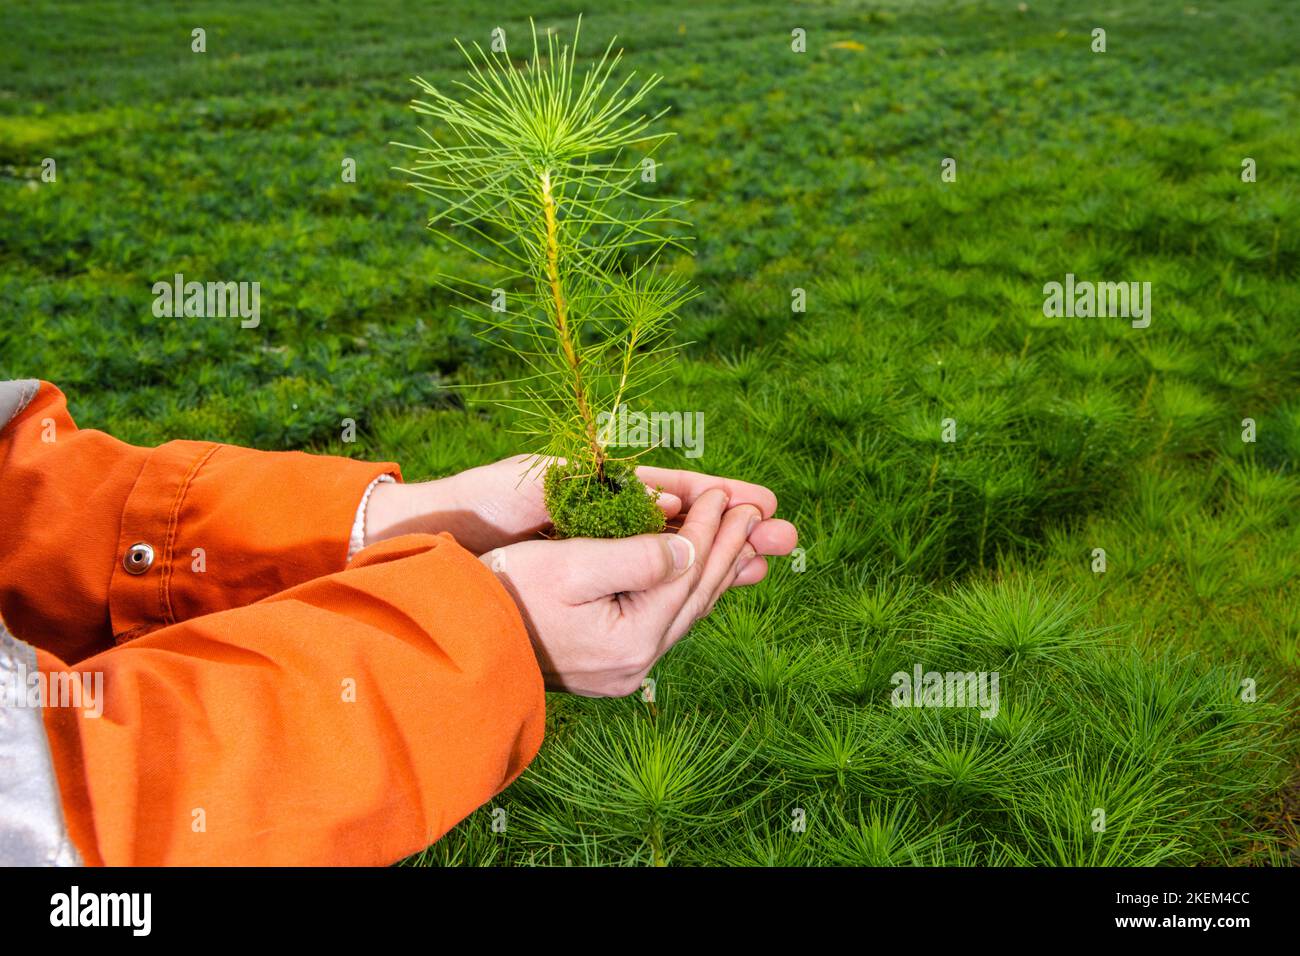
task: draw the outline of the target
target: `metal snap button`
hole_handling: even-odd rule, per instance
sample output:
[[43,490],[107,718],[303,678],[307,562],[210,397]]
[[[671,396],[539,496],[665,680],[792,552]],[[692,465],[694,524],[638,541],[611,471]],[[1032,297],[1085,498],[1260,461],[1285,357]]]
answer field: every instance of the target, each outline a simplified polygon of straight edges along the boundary
[[154,561],[155,555],[154,549],[147,543],[136,543],[129,548],[124,558],[124,566],[127,572],[134,574],[142,574],[149,570]]

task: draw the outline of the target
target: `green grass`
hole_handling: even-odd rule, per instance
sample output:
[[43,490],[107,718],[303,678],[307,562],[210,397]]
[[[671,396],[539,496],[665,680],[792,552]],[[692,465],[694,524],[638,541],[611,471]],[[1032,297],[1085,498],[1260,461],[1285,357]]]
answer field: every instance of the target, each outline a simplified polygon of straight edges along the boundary
[[[1300,685],[1300,290],[1298,9],[1286,2],[1115,3],[1093,12],[1069,3],[932,2],[650,5],[612,2],[584,12],[584,36],[621,35],[630,67],[666,74],[650,107],[672,106],[659,189],[692,198],[698,255],[683,265],[704,294],[687,308],[680,337],[693,343],[654,407],[705,411],[705,456],[694,462],[662,450],[657,461],[768,482],[801,530],[805,570],[783,558],[762,586],[732,595],[655,669],[655,703],[551,698],[547,744],[524,778],[415,861],[424,863],[1163,864],[1294,862],[1297,842],[1297,690]],[[580,6],[498,4],[483,12],[376,4],[228,4],[182,15],[161,4],[26,4],[0,38],[0,376],[39,374],[64,386],[78,421],[137,442],[200,438],[400,460],[409,479],[437,476],[516,451],[506,412],[464,402],[450,386],[509,372],[453,313],[429,276],[471,268],[462,255],[426,236],[424,203],[390,170],[414,130],[409,75],[445,82],[460,69],[452,36],[483,41],[496,24],[520,41],[528,20],[570,30]],[[262,282],[262,324],[153,317],[151,284],[173,275]],[[1043,317],[1042,285],[1070,271],[1082,279],[1153,283],[1153,323]],[[892,673],[928,669],[1000,671],[1000,714],[890,707]],[[359,422],[358,443],[337,441],[342,417]],[[192,27],[208,29],[208,54],[190,53]],[[1092,27],[1108,30],[1108,53],[1089,52]],[[58,160],[59,182],[38,181],[44,156]],[[808,53],[790,52],[791,28],[808,30]],[[957,183],[940,182],[940,160],[958,159]],[[357,159],[358,182],[340,182],[342,158]],[[1258,183],[1240,181],[1242,158],[1258,161]],[[793,288],[807,291],[807,312],[791,313]],[[1258,441],[1241,441],[1243,418],[1256,420]],[[956,420],[957,441],[941,441],[943,419]]]

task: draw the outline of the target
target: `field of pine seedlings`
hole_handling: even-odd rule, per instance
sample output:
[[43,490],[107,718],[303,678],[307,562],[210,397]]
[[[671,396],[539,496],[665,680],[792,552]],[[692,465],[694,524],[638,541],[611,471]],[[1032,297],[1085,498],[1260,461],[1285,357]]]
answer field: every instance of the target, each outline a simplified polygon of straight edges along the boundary
[[[685,307],[676,337],[688,345],[651,407],[703,413],[702,455],[657,448],[646,461],[765,482],[800,531],[800,548],[755,587],[734,591],[653,670],[653,692],[611,701],[551,695],[543,751],[519,781],[410,863],[422,865],[1296,865],[1300,821],[1300,390],[1300,9],[1285,0],[1076,3],[1060,0],[607,4],[216,3],[186,10],[146,3],[31,2],[5,20],[0,66],[0,378],[40,376],[61,386],[79,423],[143,445],[184,437],[400,461],[407,481],[440,476],[521,451],[509,412],[456,386],[498,380],[519,371],[475,335],[431,276],[475,269],[468,255],[426,232],[429,207],[394,168],[416,133],[411,76],[446,84],[464,71],[454,38],[486,45],[494,27],[523,44],[529,24],[570,34],[580,13],[587,57],[617,33],[626,70],[664,74],[646,109],[669,108],[656,192],[690,199],[696,252],[674,264],[702,293]],[[261,324],[155,316],[151,286],[176,274],[261,283]],[[1070,282],[1149,283],[1145,319],[1047,314],[1045,285]],[[898,706],[897,674],[997,673],[997,708]],[[339,440],[342,418],[357,421],[357,442]],[[205,29],[206,52],[192,51],[193,28]]]

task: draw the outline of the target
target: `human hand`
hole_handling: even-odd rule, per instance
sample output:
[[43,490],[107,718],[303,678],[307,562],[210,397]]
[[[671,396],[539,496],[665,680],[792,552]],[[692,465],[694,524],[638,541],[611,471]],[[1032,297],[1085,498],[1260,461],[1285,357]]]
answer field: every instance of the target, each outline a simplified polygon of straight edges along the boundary
[[[542,468],[530,468],[533,456],[519,455],[437,480],[411,484],[379,484],[373,491],[366,515],[366,540],[368,544],[404,533],[449,531],[463,547],[476,554],[538,537],[551,527],[542,492]],[[642,467],[636,473],[649,488],[663,489],[657,503],[672,523],[710,488],[722,489],[733,508],[746,503],[758,509],[762,518],[749,537],[755,554],[734,583],[741,586],[760,582],[768,572],[765,557],[788,554],[797,544],[797,533],[792,523],[773,517],[778,503],[774,494],[761,485],[682,470]]]
[[751,503],[730,506],[725,491],[713,488],[695,499],[678,532],[613,539],[530,540],[495,549],[479,558],[496,574],[515,601],[529,633],[547,688],[592,697],[625,696],[636,691],[654,663],[704,615],[757,554],[747,539],[761,520],[761,511]]

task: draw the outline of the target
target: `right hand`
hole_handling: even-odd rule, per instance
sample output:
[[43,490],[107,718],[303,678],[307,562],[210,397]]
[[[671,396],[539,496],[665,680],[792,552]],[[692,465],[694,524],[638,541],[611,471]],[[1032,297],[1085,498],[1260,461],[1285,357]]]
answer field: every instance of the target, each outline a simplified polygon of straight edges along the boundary
[[653,664],[705,614],[757,553],[746,539],[763,516],[757,507],[743,503],[729,509],[727,492],[713,488],[694,501],[679,532],[607,540],[581,539],[527,541],[502,547],[479,558],[494,571],[515,600],[530,635],[547,688],[591,697],[624,696],[636,692]]

